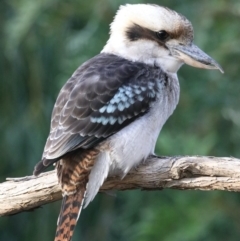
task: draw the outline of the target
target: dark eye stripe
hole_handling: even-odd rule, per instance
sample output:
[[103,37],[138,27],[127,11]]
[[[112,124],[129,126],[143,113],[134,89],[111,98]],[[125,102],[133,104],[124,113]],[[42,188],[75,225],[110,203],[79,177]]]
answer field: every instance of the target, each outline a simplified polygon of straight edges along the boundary
[[125,33],[128,40],[129,40],[132,42],[134,42],[142,39],[146,39],[157,42],[157,43],[163,47],[165,47],[165,42],[170,39],[170,34],[164,30],[163,30],[156,32],[136,24],[134,24],[128,28]]

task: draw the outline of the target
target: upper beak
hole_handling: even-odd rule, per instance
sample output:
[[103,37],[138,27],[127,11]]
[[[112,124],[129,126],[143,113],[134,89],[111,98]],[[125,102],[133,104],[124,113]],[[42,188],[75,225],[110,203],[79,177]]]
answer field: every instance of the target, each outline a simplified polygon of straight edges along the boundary
[[224,72],[221,66],[213,59],[195,45],[193,44],[189,44],[191,45],[174,45],[168,46],[170,50],[172,55],[180,59],[185,63],[194,67],[200,68],[211,69],[219,69],[221,73],[225,73]]

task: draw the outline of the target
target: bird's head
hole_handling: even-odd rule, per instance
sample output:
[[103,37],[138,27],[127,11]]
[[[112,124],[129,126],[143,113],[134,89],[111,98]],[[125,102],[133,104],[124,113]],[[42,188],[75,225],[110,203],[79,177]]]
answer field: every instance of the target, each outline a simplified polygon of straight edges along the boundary
[[102,52],[115,54],[130,60],[143,62],[147,64],[156,65],[169,72],[177,72],[181,65],[185,63],[194,67],[212,69],[218,69],[223,73],[221,66],[214,60],[195,45],[193,43],[193,28],[191,22],[182,15],[170,9],[156,5],[144,4],[129,4],[120,7],[111,25],[110,37]]

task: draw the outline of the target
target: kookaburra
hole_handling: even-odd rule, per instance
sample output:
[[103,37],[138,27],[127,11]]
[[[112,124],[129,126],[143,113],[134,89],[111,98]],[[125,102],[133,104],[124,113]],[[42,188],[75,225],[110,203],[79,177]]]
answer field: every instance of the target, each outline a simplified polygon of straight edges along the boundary
[[147,4],[128,4],[119,8],[111,26],[110,37],[100,54],[82,64],[73,74],[63,87],[60,92],[54,107],[52,115],[50,133],[45,146],[42,159],[35,167],[34,175],[38,175],[51,164],[56,163],[58,180],[62,190],[63,198],[62,206],[59,217],[55,241],[70,241],[81,210],[82,205],[87,206],[95,197],[104,181],[109,175],[117,174],[123,177],[135,166],[146,159],[149,155],[153,154],[157,138],[165,122],[173,112],[179,100],[179,84],[176,72],[185,63],[195,67],[211,69],[218,69],[223,72],[219,64],[193,44],[193,28],[190,22],[182,15],[165,7]]

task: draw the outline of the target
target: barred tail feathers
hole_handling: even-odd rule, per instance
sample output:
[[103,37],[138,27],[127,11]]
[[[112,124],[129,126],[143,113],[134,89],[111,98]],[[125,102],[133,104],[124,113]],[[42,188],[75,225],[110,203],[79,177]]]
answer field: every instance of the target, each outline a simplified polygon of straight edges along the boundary
[[78,151],[70,153],[60,160],[56,165],[58,180],[61,186],[63,197],[62,205],[59,216],[57,226],[56,236],[54,241],[71,241],[72,236],[81,211],[85,196],[89,175],[97,157],[100,151],[94,150],[88,150],[86,151]]
[[54,241],[71,241],[73,235],[74,229],[77,223],[83,205],[85,193],[86,193],[86,185],[82,186],[82,187],[78,189],[76,193],[69,195],[65,195],[62,202],[61,210],[59,216],[57,225],[57,229]]

